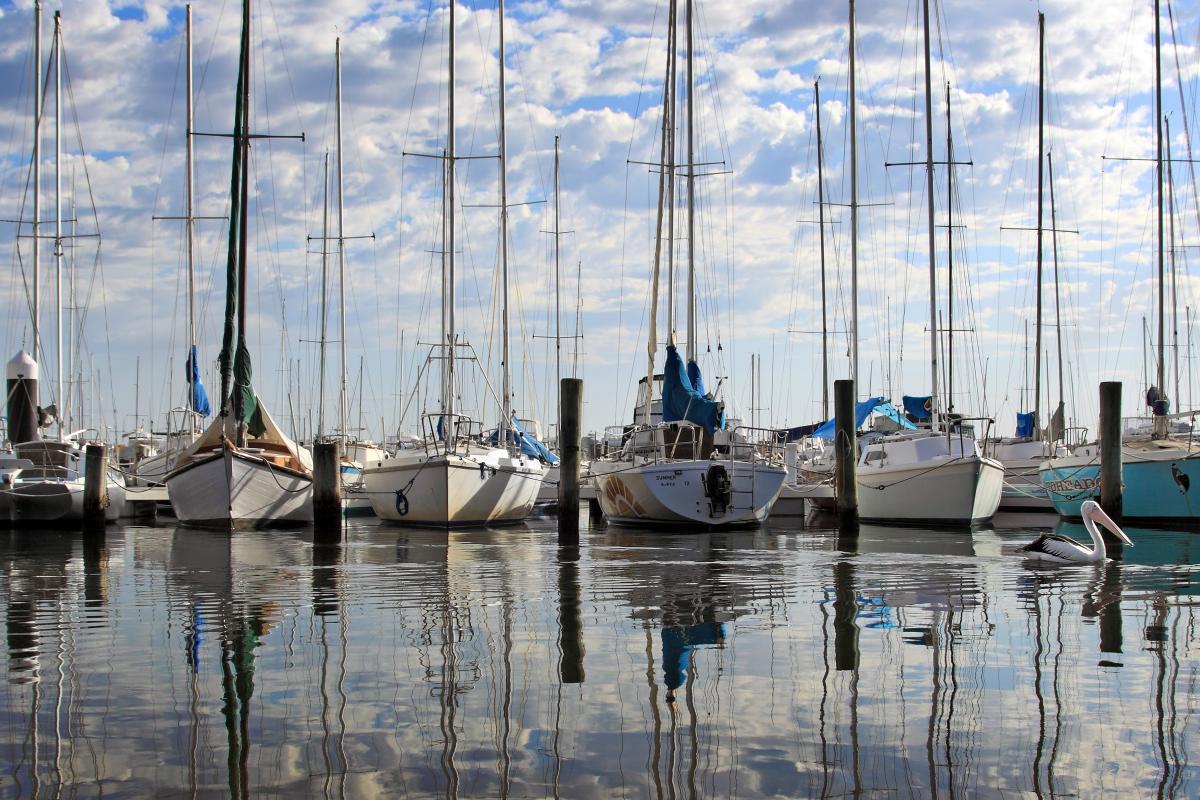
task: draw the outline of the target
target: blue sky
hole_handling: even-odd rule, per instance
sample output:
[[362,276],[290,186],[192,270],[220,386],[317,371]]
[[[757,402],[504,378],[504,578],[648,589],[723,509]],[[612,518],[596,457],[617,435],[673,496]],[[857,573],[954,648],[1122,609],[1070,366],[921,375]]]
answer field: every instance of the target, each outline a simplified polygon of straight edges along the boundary
[[[949,81],[955,158],[973,163],[954,172],[954,403],[959,412],[992,415],[1007,434],[1029,383],[1024,329],[1032,331],[1034,242],[1035,223],[1037,11],[1046,12],[1049,74],[1046,149],[1053,153],[1067,414],[1094,432],[1098,381],[1124,380],[1126,414],[1138,413],[1145,384],[1143,318],[1154,335],[1154,175],[1150,163],[1112,159],[1153,156],[1153,8],[1149,2],[1080,3],[979,2],[934,7],[934,158],[945,160],[945,85]],[[264,141],[255,147],[252,223],[251,337],[258,391],[285,425],[309,431],[315,420],[320,254],[322,160],[333,143],[333,46],[342,35],[346,236],[376,235],[347,242],[347,354],[356,414],[373,437],[396,429],[404,397],[413,409],[431,405],[435,394],[412,386],[440,322],[435,294],[441,194],[436,166],[404,152],[439,152],[445,141],[445,5],[408,2],[284,3],[256,3],[254,125],[261,131],[305,134],[305,141]],[[648,281],[652,261],[656,177],[637,162],[657,159],[667,5],[638,2],[512,2],[506,8],[509,199],[510,223],[517,407],[552,422],[552,244],[553,137],[561,137],[563,334],[573,334],[577,287],[582,307],[586,430],[626,421],[636,379],[645,369]],[[846,7],[835,3],[698,2],[697,155],[715,173],[698,181],[697,264],[700,362],[736,417],[750,418],[749,355],[763,356],[758,422],[796,426],[821,417],[819,285],[816,202],[813,81],[820,77],[827,199],[848,203]],[[136,381],[138,412],[156,418],[183,402],[184,314],[181,225],[151,218],[182,213],[183,159],[182,5],[175,3],[90,2],[61,4],[71,92],[64,133],[64,185],[81,233],[95,229],[91,196],[103,237],[97,271],[94,240],[78,238],[74,256],[75,293],[91,297],[83,328],[86,412],[123,431],[132,428]],[[924,394],[929,392],[928,261],[923,170],[883,164],[925,158],[919,5],[858,3],[859,164],[860,228],[860,394]],[[459,319],[491,387],[498,386],[496,160],[459,163]],[[28,214],[32,35],[31,3],[0,3],[1,217]],[[495,4],[458,5],[457,136],[460,155],[497,153],[497,34]],[[237,3],[195,3],[196,128],[213,132],[230,127],[237,41]],[[1165,101],[1175,158],[1187,157],[1175,53],[1193,128],[1199,14],[1194,3],[1172,7],[1178,50],[1163,5]],[[832,377],[848,377],[849,214],[832,206],[827,245]],[[202,358],[212,364],[219,348],[224,222],[197,222]],[[28,240],[0,226],[11,265],[0,284],[9,352],[29,345]],[[228,140],[197,140],[197,215],[221,216],[228,202]],[[1191,407],[1185,308],[1198,306],[1188,248],[1177,249],[1181,384],[1174,408]],[[1176,242],[1197,240],[1197,204],[1186,166],[1176,168]],[[462,386],[463,406],[494,421],[488,383],[471,376]],[[938,310],[947,322],[946,228],[937,228]],[[1046,407],[1059,399],[1057,342],[1047,327]],[[44,145],[43,208],[53,213],[52,137]],[[936,225],[946,225],[946,172],[935,170]],[[1053,323],[1051,240],[1046,235],[1046,324]],[[42,328],[52,349],[53,312],[45,307]],[[44,48],[48,52],[54,3],[46,4]],[[336,403],[336,379],[329,380],[325,403]]]

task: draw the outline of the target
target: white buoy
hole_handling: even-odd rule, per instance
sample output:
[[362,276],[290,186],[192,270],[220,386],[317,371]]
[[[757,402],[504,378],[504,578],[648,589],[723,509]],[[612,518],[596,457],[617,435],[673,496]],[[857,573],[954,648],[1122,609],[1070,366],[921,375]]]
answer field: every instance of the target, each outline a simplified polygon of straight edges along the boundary
[[7,404],[8,436],[10,443],[20,443],[38,439],[38,365],[30,355],[22,350],[7,363]]

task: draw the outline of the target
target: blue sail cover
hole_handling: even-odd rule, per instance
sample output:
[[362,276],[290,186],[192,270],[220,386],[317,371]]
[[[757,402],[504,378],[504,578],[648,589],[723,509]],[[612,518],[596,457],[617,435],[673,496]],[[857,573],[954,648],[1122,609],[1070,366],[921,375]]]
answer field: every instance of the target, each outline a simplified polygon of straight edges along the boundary
[[201,380],[198,362],[198,352],[196,346],[192,346],[187,363],[187,379],[192,388],[192,407],[195,412],[206,417],[211,414],[211,406],[204,386]]
[[906,412],[911,416],[919,420],[926,420],[931,418],[931,396],[903,396],[903,405]]
[[[882,397],[874,397],[856,403],[855,414],[855,428],[860,429],[868,417],[873,412],[878,413],[897,423],[901,428],[912,429],[917,427],[903,417],[898,410],[889,401]],[[821,425],[812,433],[813,437],[831,440],[835,437],[836,419],[830,419]]]
[[559,457],[552,452],[535,437],[524,429],[515,417],[509,421],[514,431],[522,453],[529,455],[553,466],[559,463]]
[[1033,413],[1025,413],[1017,412],[1017,419],[1016,436],[1026,438],[1032,438],[1034,435],[1035,421],[1035,417]]
[[[706,397],[695,389],[689,375],[690,367],[686,368],[674,345],[668,345],[662,393],[663,422],[686,420],[702,426],[711,433],[724,426],[722,403]],[[698,365],[695,370],[698,379],[700,376]]]
[[699,395],[703,396],[705,392],[701,370],[695,361],[689,360],[687,363],[687,375],[692,387]]

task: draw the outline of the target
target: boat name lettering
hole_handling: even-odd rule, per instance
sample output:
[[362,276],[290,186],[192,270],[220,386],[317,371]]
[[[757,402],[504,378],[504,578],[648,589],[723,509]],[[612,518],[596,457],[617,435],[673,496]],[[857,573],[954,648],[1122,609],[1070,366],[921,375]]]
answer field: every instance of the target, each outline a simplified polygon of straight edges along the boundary
[[1100,479],[1097,477],[1088,477],[1086,478],[1064,479],[1047,482],[1044,487],[1050,491],[1059,493],[1070,492],[1075,492],[1100,488]]

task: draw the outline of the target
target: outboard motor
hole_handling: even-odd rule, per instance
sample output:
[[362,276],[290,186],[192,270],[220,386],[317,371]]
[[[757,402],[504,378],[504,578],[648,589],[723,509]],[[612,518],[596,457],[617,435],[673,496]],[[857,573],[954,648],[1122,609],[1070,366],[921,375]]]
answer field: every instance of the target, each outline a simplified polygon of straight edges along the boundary
[[712,516],[724,515],[731,503],[732,485],[729,476],[724,466],[719,464],[713,464],[707,470],[704,483],[705,495],[709,498]]
[[9,442],[13,444],[39,440],[38,426],[38,365],[28,353],[21,351],[7,363],[7,392],[8,436]]

